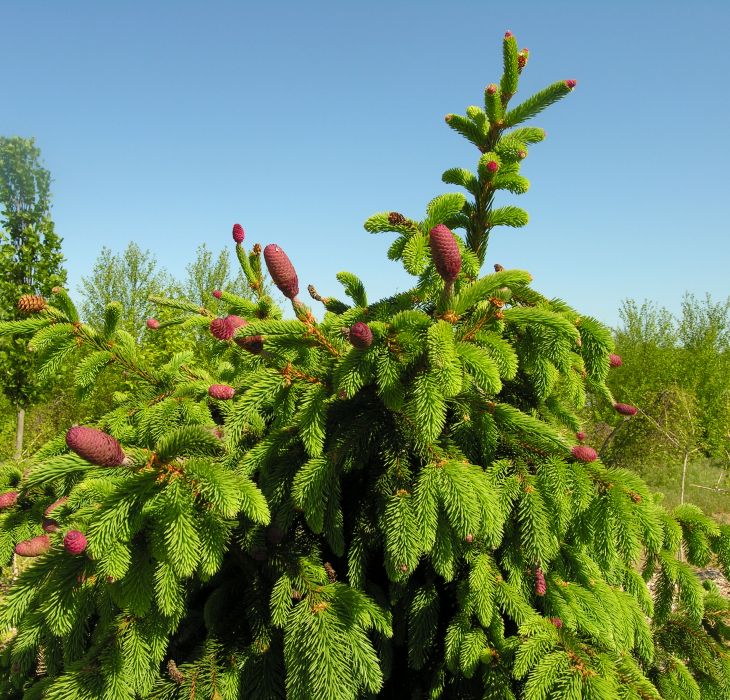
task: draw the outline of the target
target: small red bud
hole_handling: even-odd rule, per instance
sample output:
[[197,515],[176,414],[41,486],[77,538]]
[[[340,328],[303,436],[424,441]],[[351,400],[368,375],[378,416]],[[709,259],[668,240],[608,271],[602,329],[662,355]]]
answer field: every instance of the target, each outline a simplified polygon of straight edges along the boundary
[[402,564],[397,568],[403,573],[407,573],[409,570],[409,566],[406,564]]
[[498,170],[499,166],[497,162],[495,161],[490,161],[486,164],[486,168],[490,173],[494,173]]
[[566,86],[570,89],[574,89],[577,84],[577,80],[573,79],[568,79],[564,81]]
[[559,629],[563,627],[563,622],[561,618],[559,617],[552,617],[551,616],[550,621],[555,627]]
[[524,150],[520,150],[518,153],[518,157],[521,159],[522,159],[526,158],[527,154],[528,153]]
[[151,318],[147,319],[146,324],[147,328],[151,330],[156,330],[159,328],[160,324],[158,320],[154,318]]
[[496,93],[498,88],[496,84],[491,84],[486,88],[486,92],[491,95],[495,94]]
[[512,32],[509,30],[507,30],[504,35],[504,38],[507,39],[511,38],[514,36]]
[[474,539],[474,535],[471,533],[470,533],[466,535],[465,540],[468,544],[469,544],[473,543]]
[[544,596],[547,590],[545,577],[543,572],[541,568],[537,567],[535,570],[535,594],[538,596]]
[[576,439],[582,442],[586,439],[586,433],[582,431],[581,431],[577,433],[576,434]]
[[44,532],[50,533],[57,532],[60,528],[59,523],[55,520],[51,518],[44,517],[42,520],[41,526]]
[[220,299],[222,295],[222,291],[220,290],[214,290],[212,293],[213,297],[217,299]]
[[232,236],[234,240],[237,244],[241,244],[245,237],[245,232],[243,228],[240,224],[236,223],[233,227],[232,232]]
[[451,121],[454,115],[452,114],[448,114],[445,116],[445,120],[447,123]]
[[609,361],[610,367],[614,367],[613,368],[622,366],[622,359],[618,354],[611,353],[609,356]]

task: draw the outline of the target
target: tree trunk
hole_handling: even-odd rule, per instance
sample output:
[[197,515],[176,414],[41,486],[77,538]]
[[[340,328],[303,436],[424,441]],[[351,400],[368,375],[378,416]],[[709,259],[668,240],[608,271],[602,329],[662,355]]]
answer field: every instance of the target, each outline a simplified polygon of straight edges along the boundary
[[687,466],[689,451],[685,451],[683,466],[682,475],[681,490],[680,503],[684,505],[685,493],[685,484],[686,478]]
[[17,424],[15,448],[14,459],[18,460],[22,457],[22,452],[24,432],[24,426],[25,412],[24,408],[19,408],[17,418]]

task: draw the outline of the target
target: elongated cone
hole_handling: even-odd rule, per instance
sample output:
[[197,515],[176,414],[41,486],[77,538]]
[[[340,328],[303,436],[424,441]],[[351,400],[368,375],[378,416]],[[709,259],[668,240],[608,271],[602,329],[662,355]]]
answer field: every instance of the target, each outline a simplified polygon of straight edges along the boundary
[[634,416],[637,412],[637,408],[631,405],[623,403],[614,403],[614,409],[620,414],[626,416]]
[[77,530],[70,530],[65,536],[63,542],[64,548],[70,555],[77,555],[83,553],[87,546],[87,540],[84,534]]
[[47,304],[46,300],[42,296],[26,294],[21,296],[18,300],[17,306],[20,311],[24,313],[35,313],[41,311],[46,308]]
[[104,467],[113,467],[122,465],[125,459],[125,455],[118,441],[110,435],[98,429],[84,426],[74,426],[67,431],[66,438],[66,445],[75,453],[92,464]]
[[16,490],[3,493],[0,497],[0,509],[4,509],[12,507],[17,501],[19,494]]
[[241,244],[244,240],[245,236],[245,232],[242,226],[238,223],[233,225],[232,236],[236,244]]
[[356,348],[361,349],[367,349],[372,343],[373,339],[373,335],[371,330],[367,324],[362,322],[356,322],[350,329],[348,335],[350,343]]
[[622,366],[622,359],[618,354],[610,353],[609,356],[609,361],[610,367],[618,367]]
[[270,275],[275,284],[284,296],[292,300],[299,294],[298,278],[296,272],[291,262],[283,250],[277,244],[269,244],[264,249],[264,258]]
[[46,535],[40,535],[33,538],[18,543],[15,547],[15,553],[20,556],[29,557],[39,556],[49,551],[50,547],[50,538]]
[[227,318],[214,318],[210,324],[210,329],[211,333],[216,339],[224,341],[232,338],[234,334],[234,329]]
[[454,235],[449,228],[441,223],[430,230],[429,239],[432,258],[435,266],[440,276],[448,283],[452,283],[458,275],[461,269],[461,255]]
[[211,385],[208,390],[209,395],[214,399],[223,400],[228,400],[232,398],[235,394],[235,389],[227,385]]
[[535,594],[539,596],[544,596],[546,592],[546,581],[542,570],[539,566],[535,571]]
[[577,459],[584,462],[591,462],[595,461],[598,457],[597,453],[593,448],[586,446],[582,445],[578,445],[573,447],[571,451],[573,456]]
[[68,501],[68,496],[63,496],[55,501],[46,508],[44,512],[44,516],[50,516],[51,512],[58,507],[59,507]]

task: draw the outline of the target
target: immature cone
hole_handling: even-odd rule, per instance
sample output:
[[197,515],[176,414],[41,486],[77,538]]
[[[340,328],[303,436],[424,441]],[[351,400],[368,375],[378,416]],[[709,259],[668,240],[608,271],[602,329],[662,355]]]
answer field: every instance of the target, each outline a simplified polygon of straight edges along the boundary
[[55,501],[46,508],[44,512],[44,516],[50,516],[51,512],[58,507],[62,505],[68,501],[68,496],[63,496]]
[[83,553],[87,546],[87,540],[84,534],[77,530],[70,530],[65,536],[63,542],[64,548],[66,552],[72,555],[77,555]]
[[529,59],[529,49],[525,48],[519,52],[518,57],[518,65],[519,71],[523,69],[527,63]]
[[21,296],[18,300],[17,307],[22,313],[35,313],[41,311],[46,308],[47,304],[45,299],[42,296],[26,294]]
[[233,337],[235,330],[230,323],[227,317],[225,318],[216,318],[211,321],[210,326],[210,332],[216,339],[224,341],[229,340]]
[[[263,337],[259,335],[254,336],[234,337],[234,342],[239,346],[254,354],[258,354],[262,352],[263,348]],[[241,327],[248,325],[248,322],[243,318],[233,315],[228,315],[227,320],[235,335],[235,330]]]
[[40,535],[33,538],[17,543],[14,552],[20,556],[29,557],[39,556],[49,551],[50,547],[50,538],[46,535]]
[[551,616],[550,621],[555,627],[559,629],[563,627],[563,622],[561,618],[559,617],[552,617]]
[[499,168],[499,164],[495,161],[491,160],[493,161],[489,161],[486,165],[486,169],[491,173],[495,173]]
[[465,540],[468,544],[469,544],[473,543],[474,539],[474,535],[471,533],[470,533],[466,535]]
[[220,299],[222,295],[222,291],[220,290],[215,290],[212,292],[212,296],[217,299]]
[[593,448],[586,446],[582,445],[578,445],[573,447],[571,451],[572,455],[577,459],[584,462],[591,462],[595,461],[598,457],[597,453]]
[[360,349],[367,349],[372,343],[373,339],[373,335],[371,330],[367,324],[362,322],[357,322],[349,329],[348,338],[353,347]]
[[48,533],[52,533],[57,532],[60,528],[60,524],[55,520],[51,518],[43,517],[41,525],[43,530]]
[[586,433],[582,431],[579,431],[576,435],[576,439],[582,442],[586,439]]
[[237,223],[233,225],[232,236],[234,240],[237,244],[241,244],[244,240],[245,234],[243,227]]
[[296,297],[299,292],[298,279],[295,269],[284,251],[275,244],[269,244],[264,249],[264,258],[270,275],[275,284],[284,296],[292,300]]
[[573,79],[568,79],[564,81],[566,86],[571,89],[575,88],[577,84],[577,80]]
[[504,270],[505,268],[500,264],[495,262],[494,267],[495,272],[499,272]]
[[449,228],[441,223],[430,230],[429,239],[432,258],[435,266],[440,276],[448,283],[453,283],[461,269],[461,255],[454,235]]
[[17,491],[10,491],[0,495],[0,509],[11,508],[17,501],[19,494]]
[[487,86],[486,91],[488,94],[492,95],[496,93],[498,89],[496,84],[491,84]]
[[235,389],[227,385],[221,385],[211,385],[208,390],[209,396],[215,399],[222,400],[228,400],[232,399],[235,393]]
[[113,467],[122,465],[125,459],[125,455],[118,441],[110,435],[100,430],[94,428],[81,426],[74,426],[67,431],[66,438],[66,443],[70,450],[94,465],[105,467]]
[[544,596],[547,588],[545,579],[544,574],[541,568],[537,567],[535,570],[535,594],[538,596]]
[[614,409],[620,414],[626,416],[634,416],[637,412],[637,408],[631,405],[623,403],[614,403]]
[[622,361],[621,357],[617,354],[611,353],[609,356],[609,361],[610,367],[618,367],[622,366]]
[[146,324],[147,328],[152,330],[156,330],[159,328],[160,324],[158,320],[154,318],[148,318]]

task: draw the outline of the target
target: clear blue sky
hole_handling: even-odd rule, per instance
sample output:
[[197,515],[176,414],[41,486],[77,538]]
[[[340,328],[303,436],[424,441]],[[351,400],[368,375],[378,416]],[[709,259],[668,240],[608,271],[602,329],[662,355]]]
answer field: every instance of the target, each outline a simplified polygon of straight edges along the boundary
[[181,276],[201,241],[216,249],[231,243],[230,228],[235,221],[246,227],[247,242],[278,243],[295,263],[303,287],[313,282],[323,294],[339,294],[335,273],[346,268],[362,276],[372,299],[406,287],[410,278],[385,256],[393,234],[369,235],[361,224],[376,211],[397,210],[419,219],[432,196],[457,189],[440,182],[442,171],[452,166],[474,167],[477,151],[443,123],[443,116],[481,102],[484,85],[499,79],[502,32],[509,28],[532,53],[517,97],[524,97],[556,79],[578,78],[576,91],[532,121],[548,130],[548,140],[532,147],[522,171],[533,183],[527,196],[502,195],[498,203],[522,205],[532,216],[527,229],[496,229],[486,261],[530,270],[537,289],[615,325],[622,298],[650,298],[676,311],[685,290],[722,299],[730,295],[727,162],[730,152],[728,121],[730,2],[719,1],[581,2],[397,2],[114,2],[6,0],[0,13],[0,59],[3,69],[0,134],[34,136],[53,177],[54,219],[62,236],[72,292],[104,244],[121,251],[131,239],[154,252],[167,270]]

